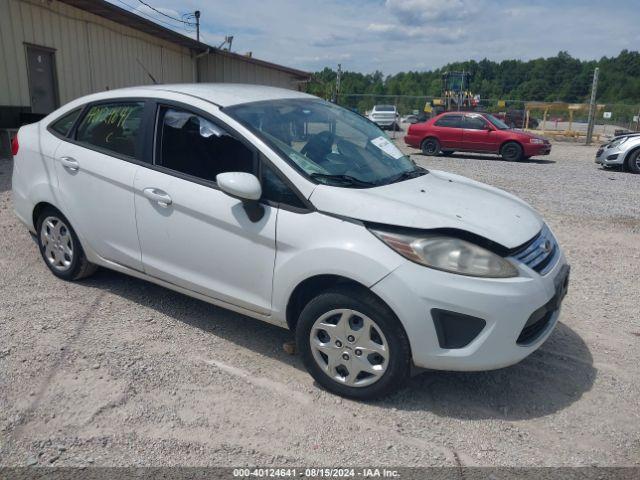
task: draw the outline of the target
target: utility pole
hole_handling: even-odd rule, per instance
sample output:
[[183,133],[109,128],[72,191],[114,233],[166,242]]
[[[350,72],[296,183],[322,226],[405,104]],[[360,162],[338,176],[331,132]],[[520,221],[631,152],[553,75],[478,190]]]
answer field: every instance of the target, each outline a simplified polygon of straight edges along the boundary
[[586,145],[590,145],[592,141],[596,112],[596,102],[597,88],[599,72],[599,68],[597,66],[594,71],[593,81],[591,93],[589,112],[587,132],[586,141]]
[[341,72],[342,74],[341,68],[341,64],[338,64],[337,72],[335,89],[332,101],[332,103],[338,103],[338,97],[340,89],[341,77]]
[[196,28],[197,42],[200,42],[200,15],[201,15],[199,10],[196,10],[194,13],[196,21]]

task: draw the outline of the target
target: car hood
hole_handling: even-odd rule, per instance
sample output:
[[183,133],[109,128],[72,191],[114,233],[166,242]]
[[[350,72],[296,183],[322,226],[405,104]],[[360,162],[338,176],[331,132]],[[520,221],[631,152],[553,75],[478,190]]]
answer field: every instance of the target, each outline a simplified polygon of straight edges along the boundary
[[539,140],[547,141],[547,139],[539,135],[533,134],[525,131],[519,130],[512,130],[515,132],[522,138],[527,138],[527,139],[532,138],[541,139]]
[[516,197],[501,190],[461,176],[439,171],[430,171],[430,173],[413,179],[368,189],[357,189],[320,185],[314,189],[309,199],[319,211],[369,222],[404,227],[423,229],[451,228],[466,231],[483,237],[510,249],[522,245],[536,235],[543,227],[543,220],[530,206]]

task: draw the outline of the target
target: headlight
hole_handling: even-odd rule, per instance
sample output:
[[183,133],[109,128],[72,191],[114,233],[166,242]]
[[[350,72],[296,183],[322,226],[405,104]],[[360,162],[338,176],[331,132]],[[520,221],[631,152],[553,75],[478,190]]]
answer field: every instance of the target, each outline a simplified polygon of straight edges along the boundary
[[440,235],[409,235],[394,233],[372,229],[371,232],[391,248],[401,255],[412,261],[428,267],[462,275],[492,278],[506,278],[518,276],[518,271],[510,262],[500,256],[472,243],[457,238]]
[[544,142],[544,140],[536,138],[530,138],[529,141],[530,143],[535,144],[543,144]]
[[609,148],[613,148],[621,145],[627,141],[629,137],[623,137],[616,140],[615,140],[609,144]]

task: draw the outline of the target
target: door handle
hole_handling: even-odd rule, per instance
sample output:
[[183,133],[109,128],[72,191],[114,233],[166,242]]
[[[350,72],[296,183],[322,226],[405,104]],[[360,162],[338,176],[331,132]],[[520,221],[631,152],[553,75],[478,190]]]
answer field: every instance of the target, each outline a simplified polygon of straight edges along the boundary
[[70,157],[61,157],[60,160],[61,164],[67,169],[74,172],[79,170],[79,164],[74,158]]
[[153,201],[157,202],[157,204],[165,208],[172,204],[172,200],[170,196],[165,192],[159,189],[155,188],[144,188],[143,191],[144,196],[149,199]]

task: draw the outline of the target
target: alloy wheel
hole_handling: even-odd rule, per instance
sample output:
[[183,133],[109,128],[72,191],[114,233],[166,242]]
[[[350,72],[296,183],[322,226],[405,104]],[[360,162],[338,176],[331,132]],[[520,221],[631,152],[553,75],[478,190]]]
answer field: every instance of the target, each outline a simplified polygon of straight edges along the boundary
[[310,345],[314,359],[322,371],[334,381],[352,387],[365,387],[378,381],[386,372],[389,362],[390,355],[388,343],[382,331],[375,321],[360,312],[350,309],[335,309],[324,314],[315,321],[310,332]]
[[74,244],[69,228],[60,218],[53,216],[47,216],[43,222],[40,231],[40,241],[44,252],[44,256],[49,265],[54,269],[60,272],[64,272],[70,269],[73,262],[74,254]]

